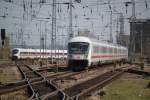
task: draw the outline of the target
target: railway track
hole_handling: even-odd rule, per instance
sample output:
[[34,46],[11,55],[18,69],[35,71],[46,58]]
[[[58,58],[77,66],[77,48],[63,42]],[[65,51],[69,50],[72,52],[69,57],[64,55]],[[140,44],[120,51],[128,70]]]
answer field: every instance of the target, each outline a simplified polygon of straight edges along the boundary
[[[74,75],[78,75],[82,73],[86,73],[88,71],[84,70],[83,71],[77,72],[70,72],[68,71],[67,73],[63,74],[55,75],[48,77],[46,77],[47,80],[51,82],[51,85],[52,83],[55,87],[59,87],[55,84],[55,81],[59,80],[68,79],[71,77],[76,76]],[[42,100],[63,100],[61,99],[65,100],[66,97],[70,97],[62,91],[64,90],[62,89],[58,89],[56,90],[51,93],[49,93],[43,96],[41,96]],[[96,70],[96,68],[91,68],[93,69],[89,69],[89,71]]]
[[[0,86],[0,95],[15,91],[17,91],[23,89],[28,86],[28,84],[27,80],[23,79],[23,80],[12,83],[7,84],[2,86]],[[57,73],[53,75],[47,76],[44,77],[47,78],[49,80],[54,79],[58,77],[62,77],[68,75],[70,75],[70,72],[65,72],[61,73]],[[33,79],[29,81],[31,82],[29,83],[33,83],[38,82],[44,80],[40,77],[34,78],[33,76],[36,76],[34,75],[31,77],[28,77]]]
[[101,88],[113,81],[115,79],[122,74],[123,74],[124,71],[110,71],[108,72],[107,72],[94,78],[89,80],[76,85],[70,88],[64,90],[64,94],[65,92],[71,99],[75,99],[75,100],[79,99],[83,99],[84,98],[91,93],[94,89]]
[[[127,70],[131,68],[128,68],[128,66],[124,66],[123,68],[119,68],[113,71],[109,71],[101,75],[97,76],[96,77],[86,81],[80,83],[72,86],[68,88],[63,88],[61,89],[65,95],[65,97],[63,97],[63,100],[76,100],[85,98],[85,96],[89,95],[92,91],[98,89],[96,88],[101,88],[110,83],[115,79],[116,79]],[[55,81],[63,79],[67,79],[72,76],[75,75],[80,74],[86,71],[80,71],[82,72],[75,73],[71,75],[57,78],[53,80],[52,81],[54,85],[55,83]],[[47,98],[42,100],[48,100],[48,98],[58,98],[58,95],[59,91],[55,91],[55,92],[52,93],[54,94],[48,95],[44,98]],[[57,100],[61,100],[59,99],[54,99]],[[94,69],[89,69],[92,70]]]
[[[28,66],[23,65],[19,66],[18,64],[18,69],[19,69],[23,77],[23,80],[13,83],[0,87],[0,95],[2,95],[10,92],[14,92],[20,90],[26,90],[26,91],[28,95],[29,99],[41,99],[46,96],[43,96],[49,94],[52,92],[59,91],[58,98],[59,96],[59,95],[63,95],[60,90],[56,87],[54,86],[56,85],[51,84],[50,79],[55,77],[55,78],[59,76],[62,76],[70,74],[70,73],[67,72],[55,74],[50,76],[44,77],[46,76],[41,75],[40,72],[38,72],[34,70]],[[47,77],[50,80],[46,80]]]
[[[44,96],[42,100],[78,100],[84,99],[85,100],[85,97],[89,95],[90,93],[98,88],[101,88],[112,82],[113,80],[118,78],[122,73],[123,75],[124,70],[121,70],[117,71],[110,71],[98,76],[94,78],[83,82],[75,85],[71,87],[64,89],[60,89],[62,90],[59,91],[55,90],[55,91],[47,95]],[[62,98],[61,96],[62,96],[63,93],[63,99]],[[60,92],[62,93],[60,96]]]
[[[106,73],[102,74],[99,75],[94,78],[90,79],[86,81],[80,82],[82,83],[77,83],[77,84],[65,89],[63,89],[63,91],[66,95],[67,100],[69,97],[72,100],[82,99],[86,97],[85,96],[89,95],[92,91],[98,89],[96,88],[101,88],[112,82],[114,80],[118,78],[122,74],[128,70],[137,67],[135,66],[131,66],[130,68],[130,65],[126,65],[126,66],[121,67],[123,68],[118,68],[114,70],[108,71]],[[100,70],[99,67],[98,69]]]
[[[32,88],[28,86],[32,86],[30,85],[28,85],[28,81],[30,81],[30,84],[32,83],[41,81],[45,79],[45,78],[49,81],[62,79],[66,79],[72,76],[80,74],[86,72],[86,71],[77,72],[73,72],[67,71],[61,73],[57,73],[53,75],[47,76],[42,76],[40,73],[40,72],[35,71],[31,68],[28,66],[20,64],[20,65],[17,66],[21,73],[23,77],[23,80],[13,83],[0,87],[0,95],[10,92],[16,91],[18,90],[25,89],[25,87]],[[96,68],[92,68],[94,69],[91,69],[88,71],[92,70],[96,70]]]
[[[37,75],[36,73],[32,73],[31,71],[32,69],[28,66],[19,67],[19,64],[18,67],[22,74],[23,78],[23,80],[13,83],[11,83],[7,85],[0,87],[0,94],[4,94],[10,92],[16,91],[21,89],[27,86],[28,83],[27,82],[25,79],[25,76],[27,79],[27,77],[29,78],[31,83],[38,82],[38,81],[42,81],[42,78]],[[67,71],[60,73],[56,73],[52,75],[48,76],[45,76],[46,79],[53,82],[54,85],[55,83],[55,81],[60,80],[70,79],[70,77],[72,77],[76,75],[78,75],[82,73],[86,73],[88,71],[83,70],[84,71],[77,72],[73,72]],[[89,69],[89,71],[96,70],[97,70],[95,66],[94,68]],[[42,71],[41,69],[40,71]],[[39,71],[38,73],[40,73]],[[25,74],[26,73],[28,74]]]
[[[98,73],[94,76],[98,76],[96,75],[100,72],[97,71],[101,71],[106,69],[106,66],[102,66],[100,67],[93,67],[87,70],[83,70],[79,72],[72,72],[70,73],[69,71],[68,75],[66,75],[68,74],[57,77],[51,79],[52,83],[56,85],[57,85],[57,87],[62,88],[60,87],[59,86],[59,85],[56,84],[58,80],[59,81],[64,83],[66,81],[76,81],[82,79],[83,76],[87,77],[85,76],[88,75],[95,74],[95,72]],[[108,72],[109,70],[113,70],[109,65],[107,68]],[[79,75],[80,77],[81,78],[78,77]]]
[[[22,89],[24,90],[28,90],[26,92],[28,93],[28,97],[33,99],[50,100],[58,100],[72,99],[77,98],[75,99],[81,98],[88,93],[94,89],[98,87],[102,87],[106,85],[114,79],[124,72],[124,70],[120,69],[115,70],[117,71],[113,71],[103,74],[105,75],[100,75],[87,81],[76,84],[68,88],[63,88],[65,89],[58,88],[58,87],[55,83],[55,81],[59,80],[68,79],[73,76],[78,75],[82,73],[86,73],[88,71],[72,72],[68,71],[60,73],[57,73],[53,75],[49,76],[44,76],[39,72],[34,70],[28,66],[24,66],[24,65],[22,66],[18,66],[18,67],[21,72],[23,76],[24,80],[13,84],[7,85],[4,87],[0,87],[0,95],[3,94],[10,92],[11,92]],[[93,69],[89,69],[89,71],[101,69],[102,68],[91,68]]]
[[150,76],[150,72],[148,72],[136,69],[130,69],[128,70],[127,71],[127,72],[137,74],[146,76]]
[[26,65],[20,65],[18,66],[17,66],[21,73],[24,79],[25,79],[29,78],[27,79],[32,80],[34,78],[35,78],[39,77],[44,78],[42,75],[28,66]]
[[[47,80],[45,76],[42,75],[38,72],[32,69],[28,66],[22,66],[24,67],[20,67],[19,66],[20,70],[25,78],[26,82],[27,81],[30,88],[29,94],[31,90],[31,92],[33,96],[32,95],[32,99],[38,99],[36,100],[41,99],[42,99],[43,96],[47,94],[51,93],[57,90],[58,91],[60,90],[52,84],[51,85],[50,81]],[[34,82],[32,81],[36,79],[41,79],[41,80]],[[27,68],[24,68],[25,67]]]

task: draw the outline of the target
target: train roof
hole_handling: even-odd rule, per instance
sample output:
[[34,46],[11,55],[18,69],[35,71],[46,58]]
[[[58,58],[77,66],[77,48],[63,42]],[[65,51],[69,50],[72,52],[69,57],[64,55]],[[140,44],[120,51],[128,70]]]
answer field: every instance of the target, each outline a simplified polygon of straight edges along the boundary
[[82,36],[78,36],[73,38],[69,41],[69,43],[74,42],[82,42],[93,43],[98,44],[104,46],[108,46],[116,48],[119,48],[117,47],[124,49],[128,49],[126,47],[116,44],[106,42],[97,40],[96,39],[92,39],[87,37]]

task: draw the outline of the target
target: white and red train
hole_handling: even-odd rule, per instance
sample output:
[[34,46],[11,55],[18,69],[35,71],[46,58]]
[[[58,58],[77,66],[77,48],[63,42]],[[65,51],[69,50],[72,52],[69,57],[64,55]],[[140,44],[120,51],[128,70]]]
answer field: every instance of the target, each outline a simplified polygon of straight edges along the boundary
[[125,47],[118,45],[110,43],[107,43],[96,40],[91,39],[87,37],[83,37],[80,36],[72,38],[68,44],[68,66],[69,68],[74,70],[75,69],[85,69],[93,65],[95,65],[105,63],[125,61],[128,59],[128,49]]
[[42,50],[38,49],[28,49],[18,48],[14,48],[12,51],[12,58],[13,60],[20,59],[26,59],[30,58],[28,59],[43,58],[51,58],[52,57],[57,59],[58,58],[65,58],[66,60],[67,56],[67,50],[44,50],[40,49]]

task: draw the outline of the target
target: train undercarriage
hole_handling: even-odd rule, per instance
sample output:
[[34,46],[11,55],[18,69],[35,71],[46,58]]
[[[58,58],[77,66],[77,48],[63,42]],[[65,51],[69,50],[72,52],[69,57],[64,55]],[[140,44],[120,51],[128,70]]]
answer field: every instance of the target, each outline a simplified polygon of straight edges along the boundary
[[68,63],[68,67],[69,69],[74,71],[79,70],[83,70],[87,68],[88,66],[88,60],[69,60]]

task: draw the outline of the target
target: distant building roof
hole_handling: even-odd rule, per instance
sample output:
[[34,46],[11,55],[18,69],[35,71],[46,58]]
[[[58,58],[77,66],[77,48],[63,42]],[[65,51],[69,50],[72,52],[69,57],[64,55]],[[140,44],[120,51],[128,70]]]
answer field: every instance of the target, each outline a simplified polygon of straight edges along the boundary
[[[135,19],[134,22],[141,23],[139,22],[143,23],[146,22],[150,22],[150,19]],[[128,21],[131,23],[134,21],[132,20]]]

